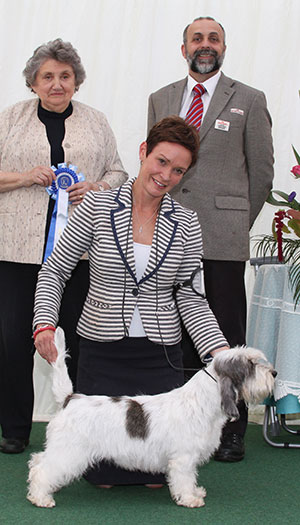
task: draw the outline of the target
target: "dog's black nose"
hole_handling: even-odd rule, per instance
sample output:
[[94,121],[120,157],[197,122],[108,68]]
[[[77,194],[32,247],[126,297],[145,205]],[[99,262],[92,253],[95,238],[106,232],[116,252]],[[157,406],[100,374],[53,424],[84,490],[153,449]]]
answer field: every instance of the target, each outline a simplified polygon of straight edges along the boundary
[[277,372],[278,371],[274,370],[272,372],[273,377],[275,378],[277,376]]

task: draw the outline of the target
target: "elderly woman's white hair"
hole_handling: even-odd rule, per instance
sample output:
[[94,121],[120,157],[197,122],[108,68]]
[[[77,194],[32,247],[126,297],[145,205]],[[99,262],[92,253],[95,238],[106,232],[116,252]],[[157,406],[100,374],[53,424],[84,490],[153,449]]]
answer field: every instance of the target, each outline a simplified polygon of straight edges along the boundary
[[77,91],[85,79],[86,78],[86,74],[77,51],[70,42],[65,42],[59,38],[42,45],[35,49],[33,55],[29,58],[23,71],[25,78],[27,87],[32,88],[35,82],[37,74],[41,66],[46,60],[53,59],[63,63],[69,64],[73,69],[75,77],[75,90]]

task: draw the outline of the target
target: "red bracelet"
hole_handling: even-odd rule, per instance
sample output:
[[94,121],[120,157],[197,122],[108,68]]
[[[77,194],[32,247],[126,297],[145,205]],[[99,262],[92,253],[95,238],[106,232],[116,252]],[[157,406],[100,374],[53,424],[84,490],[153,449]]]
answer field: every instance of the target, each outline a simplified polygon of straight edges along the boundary
[[33,339],[35,340],[37,335],[41,332],[43,331],[50,330],[55,332],[56,330],[55,326],[47,325],[36,329],[33,334]]

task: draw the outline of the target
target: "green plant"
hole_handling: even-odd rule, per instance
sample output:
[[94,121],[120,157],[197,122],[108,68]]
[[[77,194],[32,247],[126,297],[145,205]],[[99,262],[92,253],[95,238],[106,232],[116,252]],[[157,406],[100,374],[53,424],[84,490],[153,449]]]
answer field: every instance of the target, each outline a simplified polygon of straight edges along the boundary
[[[300,239],[293,239],[282,237],[282,259],[289,267],[289,276],[291,285],[293,292],[293,299],[296,306],[300,301]],[[272,235],[266,235],[256,241],[256,247],[257,255],[261,257],[274,256],[278,255],[278,246],[277,239]]]
[[[257,255],[261,257],[274,256],[278,255],[279,262],[283,262],[289,266],[289,276],[292,289],[295,306],[300,302],[300,204],[296,199],[296,192],[292,192],[288,194],[279,190],[272,190],[269,195],[267,201],[269,204],[280,207],[275,213],[272,223],[272,235],[264,235],[258,238],[255,246]],[[292,145],[298,164],[293,167],[291,171],[296,178],[300,178],[300,156]],[[292,234],[297,238],[285,237]],[[279,196],[282,200],[278,200],[274,195]],[[288,207],[287,210],[280,208],[283,206]]]

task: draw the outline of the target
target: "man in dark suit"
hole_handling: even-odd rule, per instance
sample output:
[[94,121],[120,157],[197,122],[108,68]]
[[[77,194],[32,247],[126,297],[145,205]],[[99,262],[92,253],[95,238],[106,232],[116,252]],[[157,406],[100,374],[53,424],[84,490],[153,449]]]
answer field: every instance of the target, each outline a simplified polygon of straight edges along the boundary
[[[265,96],[262,92],[225,76],[220,70],[226,50],[224,28],[211,17],[200,17],[184,29],[182,53],[188,64],[189,74],[187,78],[171,84],[152,94],[149,99],[148,124],[149,129],[158,121],[168,115],[177,114],[186,119],[195,96],[194,87],[200,84],[205,90],[201,98],[200,119],[203,110],[200,132],[200,150],[196,166],[189,171],[175,189],[172,196],[183,205],[197,211],[203,234],[204,250],[204,275],[207,299],[230,346],[245,344],[246,320],[246,300],[244,280],[245,262],[249,257],[249,231],[264,203],[272,185],[273,173],[273,152],[271,132],[271,119],[267,109]],[[247,411],[245,405],[240,405],[240,420],[226,425],[223,433],[221,445],[214,458],[220,461],[241,461],[244,456],[244,436],[247,424]],[[196,355],[191,342],[185,334],[183,345],[186,365],[195,364]]]

